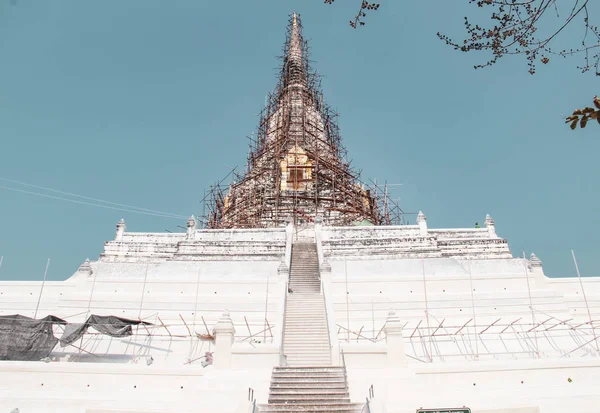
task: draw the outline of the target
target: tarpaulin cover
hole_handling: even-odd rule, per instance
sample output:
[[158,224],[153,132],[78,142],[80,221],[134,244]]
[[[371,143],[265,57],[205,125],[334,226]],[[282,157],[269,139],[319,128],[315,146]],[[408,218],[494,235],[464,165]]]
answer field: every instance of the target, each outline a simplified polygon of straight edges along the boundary
[[0,360],[36,361],[48,356],[59,340],[53,334],[52,326],[55,324],[67,324],[64,320],[51,315],[38,320],[20,315],[10,315],[6,316],[0,316]]
[[112,316],[104,316],[92,315],[82,324],[71,324],[67,325],[63,334],[59,341],[62,348],[76,341],[84,335],[89,327],[91,327],[103,334],[115,337],[124,337],[132,335],[132,325],[145,324],[151,324],[137,320],[133,320]]

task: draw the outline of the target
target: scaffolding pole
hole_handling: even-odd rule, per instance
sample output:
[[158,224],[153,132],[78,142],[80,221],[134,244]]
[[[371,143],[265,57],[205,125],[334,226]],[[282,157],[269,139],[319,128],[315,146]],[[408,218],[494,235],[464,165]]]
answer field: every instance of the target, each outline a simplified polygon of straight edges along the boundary
[[579,282],[586,307],[588,315],[589,321],[592,331],[594,339],[596,350],[600,352],[600,348],[597,340],[596,333],[594,328],[591,314],[585,291],[580,273],[577,261],[575,255],[574,250],[571,250],[573,259],[575,266]]
[[45,284],[47,276],[47,274],[50,262],[50,258],[48,258],[44,273],[43,279],[38,299],[34,315],[34,317],[32,318],[36,319],[41,299]]

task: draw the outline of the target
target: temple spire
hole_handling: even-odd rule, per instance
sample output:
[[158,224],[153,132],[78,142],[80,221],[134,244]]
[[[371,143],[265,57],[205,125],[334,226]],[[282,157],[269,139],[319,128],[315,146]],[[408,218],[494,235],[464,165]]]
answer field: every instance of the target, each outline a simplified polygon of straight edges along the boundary
[[302,33],[302,28],[300,16],[295,12],[294,12],[290,23],[286,48],[286,54],[284,57],[284,65],[283,69],[284,85],[286,86],[298,84],[305,84],[307,78],[304,59],[307,57],[304,54],[304,43]]
[[[256,139],[252,139],[246,173],[236,178],[227,189],[218,186],[210,194],[208,228],[237,228],[284,227],[290,222],[342,226],[364,223],[378,224],[382,222],[377,199],[360,182],[358,176],[344,159],[345,150],[342,145],[335,113],[324,102],[317,74],[310,69],[307,44],[303,38],[302,20],[296,12],[288,15],[286,36],[283,48],[282,64],[279,81],[264,110],[261,114]],[[420,227],[422,236],[427,236],[427,227],[424,216]],[[285,272],[284,266],[279,269]]]

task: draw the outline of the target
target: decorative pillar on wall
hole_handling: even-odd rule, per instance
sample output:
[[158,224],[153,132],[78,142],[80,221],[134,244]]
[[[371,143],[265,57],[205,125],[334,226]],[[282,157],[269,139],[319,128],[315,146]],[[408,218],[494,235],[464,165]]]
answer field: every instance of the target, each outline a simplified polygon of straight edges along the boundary
[[83,275],[87,277],[89,277],[93,274],[93,270],[91,266],[90,261],[89,259],[86,259],[80,266],[77,271],[78,273]]
[[214,329],[215,339],[215,351],[214,362],[215,368],[224,369],[231,368],[232,362],[232,348],[235,332],[235,328],[229,312],[225,311],[222,315]]
[[324,259],[319,269],[320,275],[321,280],[324,282],[330,282],[331,280],[331,270],[332,272],[331,266],[328,259]]
[[492,238],[497,238],[496,230],[494,221],[488,213],[486,216],[485,225],[488,230],[489,236]]
[[286,263],[285,258],[284,256],[280,261],[280,263],[277,269],[277,273],[281,280],[281,278],[282,278],[287,281],[289,274],[289,269]]
[[286,240],[285,261],[288,268],[291,264],[291,252],[293,239],[294,225],[292,221],[291,220],[287,223],[286,228]]
[[404,348],[404,341],[402,332],[403,328],[403,325],[401,321],[396,315],[393,310],[388,313],[385,327],[387,350],[387,359],[388,367],[394,368],[395,367],[403,367],[407,365],[407,361]]
[[123,218],[117,223],[116,228],[117,228],[116,232],[116,236],[115,240],[118,241],[122,241],[123,239],[123,235],[126,229],[126,226]]
[[323,227],[322,222],[322,218],[319,214],[315,219],[315,240],[317,247],[317,253],[319,265],[323,265],[324,258],[322,246],[322,231]]
[[529,270],[534,276],[535,283],[537,287],[541,287],[545,285],[546,281],[546,277],[543,270],[542,262],[533,252],[530,257],[529,264]]
[[188,240],[193,239],[195,238],[196,222],[194,215],[192,215],[187,221],[187,230],[186,237]]
[[419,227],[420,235],[421,236],[427,236],[428,234],[428,229],[426,220],[426,216],[424,215],[422,211],[419,211],[417,218],[417,223]]

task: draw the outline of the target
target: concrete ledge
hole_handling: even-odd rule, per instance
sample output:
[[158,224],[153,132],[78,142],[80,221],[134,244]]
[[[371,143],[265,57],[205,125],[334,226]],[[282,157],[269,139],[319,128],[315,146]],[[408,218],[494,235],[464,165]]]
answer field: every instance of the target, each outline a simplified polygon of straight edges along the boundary
[[549,359],[527,360],[520,360],[517,362],[498,361],[472,362],[467,364],[449,363],[420,364],[412,367],[416,374],[441,374],[485,372],[485,373],[505,371],[538,370],[543,370],[595,368],[600,368],[600,359],[593,360],[577,358],[579,359]]
[[531,406],[529,407],[524,407],[508,408],[487,410],[472,410],[472,413],[540,413],[539,407],[535,406]]
[[0,361],[0,373],[65,373],[91,375],[132,375],[155,376],[183,376],[196,377],[205,375],[205,370],[195,366],[168,367],[148,366],[143,361],[138,364],[96,363],[54,362],[46,363],[33,361],[29,362],[23,361]]

